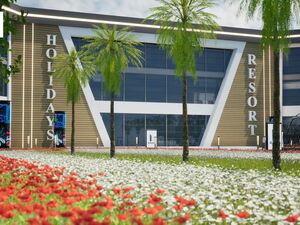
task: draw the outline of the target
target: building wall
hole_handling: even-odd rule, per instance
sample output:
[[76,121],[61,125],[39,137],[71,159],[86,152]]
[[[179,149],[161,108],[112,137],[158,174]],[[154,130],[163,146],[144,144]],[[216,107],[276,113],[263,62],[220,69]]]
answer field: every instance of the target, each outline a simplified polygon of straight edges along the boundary
[[[56,98],[52,101],[46,99],[46,91],[49,81],[49,76],[47,72],[47,61],[46,52],[49,47],[47,44],[47,34],[52,34],[57,35],[57,44],[55,48],[58,54],[66,53],[65,46],[57,26],[34,24],[34,35],[32,32],[32,24],[26,24],[25,41],[25,62],[25,87],[23,95],[23,66],[21,68],[21,72],[17,73],[12,79],[12,113],[11,124],[12,146],[14,148],[22,147],[22,138],[24,142],[24,147],[28,147],[27,140],[27,136],[31,136],[31,128],[33,134],[31,139],[33,148],[35,145],[35,139],[37,139],[37,147],[52,147],[52,142],[47,140],[47,135],[46,131],[49,129],[48,122],[46,118],[46,111],[50,102],[52,102],[56,111],[65,111],[67,120],[66,131],[66,142],[68,147],[70,143],[71,127],[71,105],[66,103],[66,93],[63,82],[55,77],[53,81],[53,88],[56,92]],[[76,125],[75,142],[76,146],[96,146],[96,140],[98,133],[83,93],[81,93],[81,100],[76,106]],[[12,57],[14,58],[23,53],[23,25],[17,25],[17,34],[12,36]],[[33,91],[33,115],[31,112],[31,93]],[[31,59],[34,51],[33,65],[33,74],[32,71],[32,64]],[[22,122],[24,122],[24,134],[22,137]],[[24,111],[22,102],[23,96],[25,100]],[[34,37],[34,47],[32,44],[32,34]],[[31,87],[32,77],[33,75],[33,89]],[[33,117],[32,126],[31,125],[31,116]],[[32,52],[32,46],[35,49]],[[24,112],[24,121],[22,116]]]
[[[269,116],[271,116],[270,107],[272,111],[272,101],[270,101],[270,93],[272,93],[273,79],[270,80],[269,73],[272,68],[272,61],[269,61],[269,50],[265,50],[264,55],[260,47],[259,43],[247,43],[245,50],[240,63],[222,115],[213,141],[212,145],[216,146],[218,137],[219,135],[222,146],[256,146],[258,135],[260,138],[260,144],[265,134],[265,124],[268,120]],[[257,96],[258,103],[256,107],[252,108],[248,106],[247,99],[253,94],[249,94],[248,87],[250,80],[248,76],[248,68],[252,68],[255,66],[248,66],[248,54],[256,54],[256,77],[255,81],[256,85],[256,93],[252,95]],[[257,115],[257,122],[248,122],[248,112],[251,110],[256,111]],[[249,130],[248,126],[250,124],[258,125],[254,136],[251,136],[250,128]]]

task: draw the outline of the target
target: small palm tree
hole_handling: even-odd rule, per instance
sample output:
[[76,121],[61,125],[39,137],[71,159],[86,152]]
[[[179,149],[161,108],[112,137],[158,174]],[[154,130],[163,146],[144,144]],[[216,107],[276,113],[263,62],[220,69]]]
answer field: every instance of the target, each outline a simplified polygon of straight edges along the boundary
[[[58,55],[54,61],[54,65],[55,69],[54,76],[60,79],[64,80],[64,85],[67,91],[67,103],[71,102],[72,108],[72,118],[71,141],[71,154],[75,154],[75,104],[79,101],[81,92],[81,85],[86,86],[91,77],[95,74],[95,68],[90,58],[86,56],[84,57],[73,48],[70,52],[70,54],[64,54]],[[78,59],[82,63],[83,67],[81,69]]]
[[189,153],[188,115],[187,108],[187,74],[191,73],[194,79],[196,79],[196,71],[195,58],[197,54],[201,54],[203,49],[203,39],[208,38],[214,38],[214,33],[212,32],[220,28],[215,21],[216,17],[212,14],[205,11],[207,9],[214,6],[214,2],[210,0],[159,0],[160,6],[151,9],[152,13],[148,18],[155,20],[155,24],[160,26],[158,33],[158,43],[166,50],[168,54],[173,60],[176,66],[175,70],[176,74],[182,81],[182,85],[183,131],[183,161],[188,161]]
[[141,61],[142,57],[142,52],[135,47],[140,44],[136,40],[135,36],[129,32],[128,28],[124,28],[119,30],[114,25],[111,29],[106,25],[101,26],[103,27],[95,26],[95,36],[85,38],[89,43],[83,47],[83,52],[93,58],[97,69],[101,72],[104,82],[105,91],[110,94],[110,139],[111,143],[110,152],[110,156],[112,159],[115,155],[115,127],[114,102],[115,96],[120,94],[121,74],[127,70],[129,63],[138,67],[142,65]]
[[280,71],[279,73],[280,55],[281,52],[288,53],[289,41],[288,37],[293,23],[299,12],[300,6],[300,0],[232,0],[240,2],[239,12],[245,11],[248,19],[250,19],[258,15],[261,19],[263,23],[261,46],[264,49],[271,47],[273,51],[274,65],[274,96],[273,103],[274,117],[273,140],[273,146],[272,150],[273,160],[273,165],[276,170],[281,170],[280,145],[280,122],[281,118],[280,105]]

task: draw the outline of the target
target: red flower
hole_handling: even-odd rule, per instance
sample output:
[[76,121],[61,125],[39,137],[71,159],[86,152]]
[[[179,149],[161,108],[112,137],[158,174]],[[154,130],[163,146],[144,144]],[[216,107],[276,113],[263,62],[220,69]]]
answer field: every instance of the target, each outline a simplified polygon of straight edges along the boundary
[[128,215],[124,214],[118,214],[117,216],[120,221],[124,221],[128,219]]
[[221,219],[224,220],[229,216],[222,210],[220,210],[219,213],[219,217],[223,218]]
[[163,189],[157,188],[156,191],[157,194],[161,195],[165,193],[165,190]]
[[185,223],[191,219],[191,216],[188,214],[187,214],[184,216],[175,218],[175,221],[180,224],[181,224]]
[[244,211],[237,213],[236,216],[243,219],[246,219],[250,217],[250,215],[247,211]]
[[298,217],[299,219],[300,217],[299,213],[297,216],[297,214],[295,215],[291,215],[286,218],[285,221],[292,223],[296,223],[298,221]]
[[164,219],[160,218],[154,218],[152,221],[152,225],[167,225],[167,223]]
[[149,197],[148,203],[155,205],[156,204],[162,201],[162,198],[160,197],[155,196],[152,192]]

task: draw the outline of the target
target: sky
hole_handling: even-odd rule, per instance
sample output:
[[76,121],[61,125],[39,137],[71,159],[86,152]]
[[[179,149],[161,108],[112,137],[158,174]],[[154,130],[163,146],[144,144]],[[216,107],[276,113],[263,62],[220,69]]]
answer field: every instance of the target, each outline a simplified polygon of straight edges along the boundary
[[[17,0],[17,4],[24,6],[31,7],[53,9],[68,11],[74,11],[91,13],[111,15],[125,16],[132,17],[144,18],[148,16],[150,11],[149,10],[150,8],[158,5],[158,0]],[[243,15],[237,16],[238,3],[228,4],[229,0],[216,0],[217,6],[216,6],[208,11],[213,13],[218,17],[217,21],[220,26],[225,26],[247,28],[260,29],[262,26],[261,22],[257,19],[256,20],[246,21],[245,16]]]
[[[150,13],[149,9],[159,4],[157,0],[17,0],[17,4],[28,7],[42,8],[62,10],[69,11],[74,11],[92,13],[123,16],[143,18],[147,17]],[[237,2],[232,5],[228,3],[224,3],[226,0],[217,0],[217,6],[209,10],[211,12],[218,16],[217,22],[222,26],[226,26],[248,28],[254,28],[258,29],[261,28],[261,23],[258,21],[246,21],[244,15],[237,17]]]

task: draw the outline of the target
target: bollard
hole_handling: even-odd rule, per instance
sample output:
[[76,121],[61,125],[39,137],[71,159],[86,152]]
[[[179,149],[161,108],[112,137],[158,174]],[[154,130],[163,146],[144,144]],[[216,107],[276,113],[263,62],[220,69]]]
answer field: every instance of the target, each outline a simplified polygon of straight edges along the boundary
[[258,135],[257,137],[257,151],[259,149],[260,141],[260,137]]
[[218,136],[217,138],[218,150],[220,150],[220,137]]
[[97,150],[99,147],[99,138],[97,136],[96,140]]
[[136,149],[137,148],[139,140],[139,138],[137,136],[135,140],[136,145]]
[[37,138],[35,138],[35,146],[37,149]]
[[27,145],[29,149],[30,147],[30,136],[27,136]]

